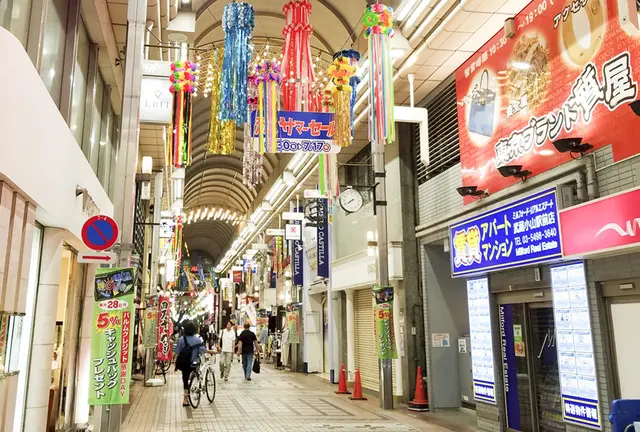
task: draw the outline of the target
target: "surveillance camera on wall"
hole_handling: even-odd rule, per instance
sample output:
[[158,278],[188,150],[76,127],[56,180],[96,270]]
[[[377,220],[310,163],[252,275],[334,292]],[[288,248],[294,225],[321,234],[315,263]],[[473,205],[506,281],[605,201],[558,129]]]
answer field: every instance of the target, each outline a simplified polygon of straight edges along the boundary
[[485,197],[489,195],[483,190],[479,190],[478,191],[477,186],[464,186],[456,189],[459,194],[460,195],[464,197],[466,196],[479,197]]
[[571,153],[572,155],[577,153],[582,156],[585,152],[593,148],[593,146],[587,143],[582,144],[582,138],[563,138],[552,142],[557,151],[561,153]]
[[640,117],[640,100],[636,100],[636,101],[629,103],[629,107],[631,108],[635,115]]
[[524,181],[527,177],[531,175],[531,171],[523,170],[523,165],[509,165],[505,166],[502,166],[497,169],[503,177],[512,177],[521,179]]

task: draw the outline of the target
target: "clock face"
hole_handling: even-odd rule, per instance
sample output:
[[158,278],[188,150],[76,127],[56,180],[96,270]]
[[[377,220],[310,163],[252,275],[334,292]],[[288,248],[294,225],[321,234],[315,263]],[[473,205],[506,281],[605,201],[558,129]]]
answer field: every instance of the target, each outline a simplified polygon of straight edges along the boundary
[[357,212],[361,208],[363,204],[363,198],[361,194],[357,190],[353,189],[347,189],[341,193],[339,197],[339,201],[341,206],[346,212],[351,213]]

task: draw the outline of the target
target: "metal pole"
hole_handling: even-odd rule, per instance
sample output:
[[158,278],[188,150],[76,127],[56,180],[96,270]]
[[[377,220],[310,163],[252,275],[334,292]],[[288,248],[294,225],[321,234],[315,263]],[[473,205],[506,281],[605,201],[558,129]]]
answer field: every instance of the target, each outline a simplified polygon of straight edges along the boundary
[[[375,180],[377,184],[375,194],[375,202],[377,229],[377,252],[376,256],[377,264],[378,286],[389,286],[388,257],[387,218],[386,185],[386,171],[384,153],[384,145],[372,142],[374,171]],[[393,409],[392,360],[379,360],[380,384],[380,407],[383,409]]]

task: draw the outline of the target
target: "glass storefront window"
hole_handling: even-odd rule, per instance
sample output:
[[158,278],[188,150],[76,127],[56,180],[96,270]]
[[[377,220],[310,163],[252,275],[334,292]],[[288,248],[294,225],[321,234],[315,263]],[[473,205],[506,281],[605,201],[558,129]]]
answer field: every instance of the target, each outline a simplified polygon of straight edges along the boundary
[[29,0],[7,0],[3,1],[0,1],[0,25],[8,30],[15,35],[25,48],[27,43],[30,15],[32,2]]
[[104,88],[104,82],[99,73],[98,73],[92,89],[93,95],[93,104],[91,108],[92,112],[91,123],[91,129],[88,143],[83,143],[83,152],[85,147],[87,147],[85,154],[89,153],[88,159],[92,168],[94,173],[98,174],[99,157],[100,153],[100,147],[104,144],[101,141],[101,131]]
[[110,194],[110,182],[113,145],[112,141],[113,137],[113,130],[112,123],[114,119],[114,113],[111,106],[106,114],[102,116],[101,128],[99,164],[98,173],[98,177],[100,182],[108,195]]
[[86,103],[87,86],[89,70],[89,60],[91,48],[91,43],[83,22],[78,27],[78,42],[73,81],[72,88],[72,102],[70,128],[78,143],[82,147],[86,157],[89,159],[88,146],[83,146],[84,121],[85,117]]
[[42,49],[42,54],[40,76],[55,103],[59,106],[61,95],[61,91],[63,78],[62,73],[63,68],[67,21],[68,20],[69,0],[49,0],[48,2]]
[[114,174],[117,168],[117,164],[120,145],[120,118],[116,116],[114,112],[114,114],[111,126],[112,130],[111,134],[112,140],[111,138],[112,145],[111,156],[108,193],[111,200],[114,201],[115,189],[115,176]]

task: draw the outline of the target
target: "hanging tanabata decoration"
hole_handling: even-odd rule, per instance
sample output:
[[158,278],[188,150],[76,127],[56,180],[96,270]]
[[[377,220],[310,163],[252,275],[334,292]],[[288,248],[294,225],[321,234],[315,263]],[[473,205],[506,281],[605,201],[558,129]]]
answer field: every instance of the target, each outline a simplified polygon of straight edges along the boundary
[[[243,165],[243,183],[248,186],[255,187],[261,180],[263,157],[254,147],[253,142],[253,134],[250,123],[248,121],[244,126],[244,142]],[[251,112],[255,110],[258,104],[258,81],[256,75],[250,75],[248,81],[249,81],[248,92],[248,101],[249,119],[251,116]]]
[[278,128],[277,115],[279,103],[280,78],[280,68],[276,63],[266,60],[256,67],[256,77],[258,93],[257,115],[258,131],[258,141],[259,145],[258,150],[261,154],[266,153],[277,153],[277,148]]
[[251,4],[244,2],[240,3],[232,3],[225,6],[222,21],[225,38],[224,58],[220,89],[221,96],[220,120],[234,122],[239,125],[247,122],[248,111],[247,107],[248,67],[251,55],[249,47],[249,39],[254,26],[254,10]]
[[[221,77],[223,68],[224,54],[224,50],[220,49],[215,49],[212,54],[213,58],[210,63],[208,72],[211,76],[210,86],[211,90],[211,104],[210,115],[209,136],[207,149],[211,154],[227,155],[233,153],[235,146],[235,124],[229,129],[228,124],[234,122],[222,121],[220,117],[221,109]],[[228,135],[230,130],[231,136]]]
[[[361,80],[358,76],[354,74],[349,80],[349,84],[352,88],[350,105],[351,113],[351,129],[353,135],[353,131],[355,116],[355,105],[357,97],[358,87]],[[351,49],[337,52],[334,56],[334,60],[341,57],[349,60],[349,64],[354,68],[354,72],[357,68],[357,65],[361,57],[359,52],[355,50]]]
[[365,36],[368,40],[370,93],[369,98],[369,140],[376,143],[383,144],[395,142],[394,98],[393,71],[391,56],[391,43],[390,39],[393,35],[392,8],[381,4],[368,5],[363,18]]
[[321,111],[321,98],[318,92],[311,90],[316,78],[313,70],[310,40],[313,31],[309,18],[312,8],[308,0],[293,0],[286,3],[282,9],[286,22],[282,32],[285,39],[283,50],[282,68],[283,88],[283,111]]
[[172,75],[169,78],[171,82],[170,90],[173,94],[172,139],[171,149],[172,163],[175,168],[183,168],[189,165],[191,161],[192,140],[191,133],[192,105],[192,94],[195,90],[196,73],[197,65],[190,61],[185,61],[179,60],[171,64]]
[[351,102],[352,88],[350,85],[350,80],[355,74],[355,69],[350,63],[349,59],[344,57],[337,57],[328,69],[328,73],[331,78],[334,85],[333,89],[334,105],[334,119],[336,132],[334,136],[334,140],[340,147],[345,147],[351,144]]

